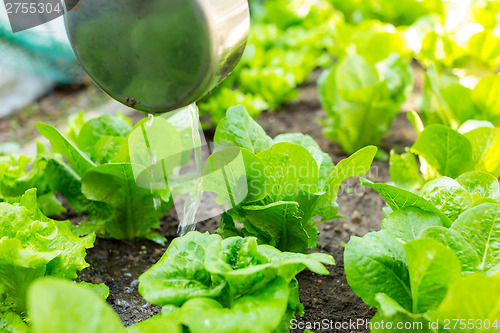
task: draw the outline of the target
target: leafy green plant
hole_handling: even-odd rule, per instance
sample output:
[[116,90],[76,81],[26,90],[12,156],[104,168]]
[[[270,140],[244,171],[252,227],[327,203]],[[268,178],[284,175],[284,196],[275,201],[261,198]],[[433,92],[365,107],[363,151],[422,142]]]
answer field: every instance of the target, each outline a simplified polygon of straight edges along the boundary
[[[267,245],[257,245],[256,239],[235,237],[223,240],[220,236],[191,232],[173,241],[158,263],[140,277],[140,292],[149,301],[164,306],[161,314],[125,329],[117,316],[101,296],[83,286],[52,278],[39,279],[30,286],[28,297],[28,307],[33,333],[123,332],[140,333],[161,331],[199,333],[208,332],[247,333],[254,332],[265,333],[289,332],[288,325],[295,313],[302,313],[303,309],[298,297],[298,284],[294,276],[307,267],[318,274],[329,274],[323,264],[334,264],[333,257],[318,253],[307,255],[281,252]],[[24,323],[22,327],[18,332],[28,332]],[[9,328],[14,329],[18,323],[14,321]]]
[[[254,236],[263,244],[269,244],[283,251],[306,253],[308,248],[315,247],[317,236],[317,224],[337,217],[337,205],[335,201],[340,185],[346,178],[366,174],[377,151],[376,147],[366,147],[334,166],[328,154],[324,153],[311,137],[298,133],[280,135],[272,139],[265,132],[248,114],[242,105],[228,109],[226,117],[218,125],[214,139],[217,151],[211,157],[205,170],[204,189],[216,193],[218,202],[233,207],[222,216],[219,233],[225,237],[232,236]],[[226,175],[213,173],[214,169],[228,160],[229,152],[236,147],[243,157],[243,164],[237,168],[226,170]],[[235,184],[245,183],[248,190],[245,196],[237,201],[235,206],[230,199],[241,194],[219,185],[225,183],[228,178]],[[243,225],[239,230],[235,225],[235,219]]]
[[405,40],[401,30],[394,27],[393,25],[375,20],[362,21],[359,25],[352,25],[348,23],[339,23],[332,31],[334,36],[332,44],[328,46],[328,52],[339,60],[343,60],[347,56],[351,54],[357,54],[364,57],[368,62],[375,63],[382,61],[387,58],[393,53],[396,53],[409,62],[412,52],[405,44]]
[[445,73],[439,73],[436,68],[432,67],[427,70],[421,108],[423,121],[426,125],[435,124],[442,124],[456,130],[465,131],[470,124],[469,120],[488,121],[497,127],[500,123],[500,114],[496,97],[500,92],[500,75],[496,74],[491,74],[484,77],[478,82],[474,89],[463,86],[459,81],[457,77],[449,75]]
[[[159,220],[171,206],[168,190],[154,190],[138,186],[136,176],[140,168],[145,168],[130,162],[127,138],[133,127],[121,117],[105,115],[70,128],[68,133],[77,141],[73,142],[51,125],[38,123],[37,126],[41,133],[49,140],[54,151],[66,157],[67,164],[55,159],[49,159],[46,173],[53,188],[64,195],[71,206],[79,213],[89,213],[90,223],[84,223],[85,230],[95,231],[99,236],[120,239],[132,239],[145,237],[163,244],[165,239],[150,230],[159,227]],[[142,126],[143,121],[136,126]],[[155,205],[155,200],[160,203]]]
[[18,203],[21,197],[28,189],[37,188],[38,204],[42,212],[48,216],[56,216],[67,211],[58,200],[45,173],[47,165],[49,159],[53,159],[60,160],[56,155],[50,154],[42,143],[37,142],[37,153],[36,157],[31,157],[19,155],[12,155],[0,156],[0,201],[12,203]]
[[[382,223],[382,231],[370,233],[363,238],[353,237],[347,245],[344,257],[347,280],[351,287],[366,303],[379,309],[371,323],[406,321],[422,323],[428,332],[437,332],[446,323],[442,320],[451,317],[466,321],[473,319],[489,320],[492,325],[498,325],[499,310],[496,302],[500,296],[500,222],[498,218],[500,211],[499,199],[500,191],[498,180],[492,175],[482,172],[470,172],[462,175],[455,180],[447,177],[438,178],[426,184],[418,194],[393,186],[364,181],[365,185],[372,187],[382,195],[391,210]],[[489,295],[482,288],[476,293],[464,292],[472,283],[483,283],[490,291]],[[431,327],[429,323],[439,320],[439,327]],[[483,305],[479,307],[466,307],[471,303]],[[380,332],[388,330],[374,330]]]
[[[257,332],[261,333],[280,332],[286,332],[282,328],[281,318],[288,305],[289,286],[282,278],[276,278],[256,293],[239,298],[229,307],[222,307],[220,303],[213,299],[204,297],[195,297],[186,302],[181,308],[165,307],[163,314],[158,315],[132,326],[125,328],[111,306],[105,303],[103,299],[79,285],[55,278],[44,278],[35,282],[29,292],[29,306],[33,333],[57,332],[61,333],[114,332],[120,333],[175,332],[200,333],[210,331],[233,333],[244,333]],[[26,327],[16,332],[28,332]],[[61,307],[62,302],[68,306]]]
[[38,208],[37,201],[36,189],[30,189],[22,196],[19,204],[0,203],[0,266],[0,308],[4,322],[0,325],[23,326],[20,318],[26,318],[26,296],[28,287],[35,279],[45,276],[51,276],[69,279],[76,279],[77,271],[89,266],[85,261],[86,249],[92,248],[96,235],[92,234],[82,237],[77,237],[74,233],[74,228],[69,221],[55,221],[43,215]]
[[[426,67],[435,65],[441,68],[459,68],[464,69],[472,73],[490,73],[496,71],[500,65],[500,58],[498,54],[500,47],[500,37],[496,32],[491,22],[486,22],[481,20],[473,22],[459,22],[462,24],[447,24],[446,20],[438,16],[429,16],[421,19],[412,26],[408,35],[417,40],[417,45],[415,57]],[[451,18],[454,14],[448,14]],[[473,19],[475,15],[470,15]],[[409,43],[416,42],[410,40]]]
[[[103,299],[93,292],[79,285],[64,280],[53,278],[42,278],[33,283],[29,290],[28,297],[28,307],[31,319],[32,333],[44,333],[53,332],[68,333],[73,332],[77,333],[92,332],[100,333],[109,332],[127,332],[119,318],[110,306]],[[60,305],[65,303],[65,307]]]
[[[419,133],[418,139],[410,149],[401,155],[391,153],[391,164],[390,171],[392,181],[401,187],[417,189],[421,187],[423,182],[418,175],[420,171],[424,181],[435,179],[440,176],[455,178],[467,172],[474,171],[481,171],[489,173],[496,177],[500,177],[500,159],[497,153],[500,148],[500,130],[494,127],[489,122],[468,122],[468,128],[462,127],[461,133],[443,125],[436,124],[425,127],[416,112],[410,112],[408,116]],[[415,156],[421,161],[419,170]]]
[[393,53],[387,58],[373,65],[358,55],[350,55],[323,73],[318,83],[320,91],[320,98],[328,116],[324,123],[324,135],[339,143],[343,150],[349,154],[367,145],[375,144],[387,133],[392,121],[399,111],[401,106],[412,90],[413,82],[413,72],[399,54]]
[[[258,245],[256,238],[231,237],[224,240],[218,235],[202,234],[198,232],[190,232],[185,236],[175,239],[160,260],[139,278],[139,291],[148,302],[164,306],[163,314],[176,316],[193,332],[201,332],[208,329],[226,332],[249,332],[254,330],[260,332],[274,332],[288,331],[288,323],[295,313],[301,313],[303,308],[298,299],[298,286],[294,276],[307,267],[317,274],[329,274],[323,264],[334,264],[333,258],[325,254],[315,253],[308,255],[282,252],[268,245]],[[243,320],[247,315],[261,319],[251,323]],[[225,320],[226,316],[241,318],[241,321]],[[192,317],[193,312],[198,315]]]

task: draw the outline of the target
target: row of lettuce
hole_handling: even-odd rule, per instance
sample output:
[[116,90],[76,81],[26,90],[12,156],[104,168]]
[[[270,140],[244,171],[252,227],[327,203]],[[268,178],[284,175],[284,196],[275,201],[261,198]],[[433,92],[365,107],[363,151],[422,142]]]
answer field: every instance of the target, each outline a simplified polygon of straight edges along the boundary
[[[444,11],[445,16],[435,15],[409,19],[401,9],[407,5],[417,14],[421,12],[408,1],[396,2],[380,7],[369,1],[337,3],[351,19],[360,23],[355,29],[361,30],[372,23],[361,20],[368,18],[382,19],[395,24],[412,24],[408,27],[393,29],[393,47],[371,47],[371,52],[363,54],[361,46],[324,72],[319,82],[321,100],[328,116],[325,122],[325,135],[340,144],[347,153],[367,144],[376,144],[387,132],[395,115],[410,95],[413,81],[408,55],[419,62],[423,76],[423,89],[421,99],[416,101],[422,118],[415,112],[408,112],[408,117],[418,134],[418,139],[412,146],[402,150],[392,150],[390,156],[390,174],[393,185],[375,184],[367,180],[361,182],[375,189],[387,203],[381,231],[372,232],[361,238],[353,237],[347,245],[344,256],[344,265],[348,283],[366,304],[377,308],[377,314],[372,320],[372,332],[400,332],[402,322],[407,332],[459,332],[498,331],[500,311],[497,304],[500,297],[500,227],[499,212],[500,140],[498,127],[499,97],[498,52],[500,44],[497,29],[498,1],[472,1],[463,13]],[[440,1],[423,1],[433,12]],[[396,52],[378,57],[377,50]],[[392,45],[378,37],[379,46]],[[391,57],[400,60],[399,67],[394,60],[389,67]]]

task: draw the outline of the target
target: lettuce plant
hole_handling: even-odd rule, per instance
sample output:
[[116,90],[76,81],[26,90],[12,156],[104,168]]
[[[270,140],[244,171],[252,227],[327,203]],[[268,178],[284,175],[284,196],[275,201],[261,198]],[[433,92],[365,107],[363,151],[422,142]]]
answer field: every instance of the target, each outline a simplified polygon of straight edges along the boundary
[[392,53],[396,53],[400,55],[408,62],[411,56],[412,51],[405,44],[404,37],[400,29],[396,29],[393,25],[374,20],[364,21],[358,25],[352,25],[348,23],[338,24],[335,29],[332,29],[333,39],[333,44],[328,46],[328,52],[339,60],[343,60],[347,56],[354,53],[362,56],[371,63],[377,63],[389,57]]
[[[489,320],[491,325],[499,325],[498,320],[500,313],[497,302],[500,296],[500,207],[499,203],[500,189],[498,181],[494,176],[481,172],[470,172],[462,175],[455,180],[447,177],[441,177],[427,183],[418,194],[391,185],[363,182],[379,192],[386,201],[391,210],[382,223],[382,231],[369,233],[362,238],[353,237],[347,245],[344,257],[347,280],[351,287],[366,303],[379,309],[371,323],[406,321],[423,323],[428,332],[436,332],[445,325],[444,319],[457,318],[465,321],[474,319]],[[465,290],[475,283],[483,283],[477,293]],[[467,307],[466,304],[481,304],[481,306]],[[440,325],[431,326],[438,319]]]
[[55,216],[67,211],[56,197],[50,182],[45,173],[47,165],[49,159],[55,159],[60,160],[54,155],[49,153],[43,143],[37,142],[37,155],[33,157],[18,155],[12,155],[0,156],[0,201],[12,203],[18,203],[21,197],[28,189],[37,188],[38,201],[38,205],[43,213],[48,216]]
[[462,126],[459,132],[443,125],[436,124],[424,127],[422,121],[416,113],[412,112],[407,114],[419,133],[419,137],[412,147],[401,155],[392,153],[390,171],[392,181],[401,187],[417,189],[422,186],[422,179],[418,176],[419,170],[415,156],[420,159],[420,171],[424,181],[435,179],[440,176],[455,178],[467,172],[474,171],[482,171],[491,174],[496,177],[500,177],[500,158],[497,153],[500,148],[500,130],[490,123],[478,121],[469,122]]
[[26,298],[28,286],[36,279],[45,276],[51,276],[69,279],[75,279],[78,271],[88,266],[85,261],[86,249],[92,248],[96,235],[92,234],[82,237],[78,237],[73,233],[74,228],[69,221],[55,221],[43,215],[38,208],[37,202],[36,189],[30,189],[22,196],[19,204],[0,203],[0,268],[0,308],[7,321],[14,325],[19,322],[19,317],[26,318]]
[[[146,333],[150,332],[195,333],[211,332],[244,333],[256,332],[260,333],[283,332],[281,318],[288,305],[289,285],[281,278],[276,278],[259,291],[253,294],[244,296],[235,301],[231,307],[222,307],[220,303],[213,299],[204,297],[195,297],[189,300],[181,308],[164,308],[163,314],[158,315],[132,326],[125,328],[112,308],[101,298],[77,284],[73,284],[63,280],[52,278],[44,278],[35,282],[29,292],[29,307],[33,333],[47,333],[51,332],[66,333],[85,333],[89,332],[104,333],[110,332],[123,333]],[[15,332],[27,332],[26,328]],[[61,307],[62,302],[68,306]]]
[[472,120],[488,121],[497,126],[500,124],[500,114],[496,97],[500,92],[500,75],[496,74],[491,74],[484,77],[476,84],[474,90],[462,85],[457,77],[438,72],[436,68],[428,68],[425,78],[424,94],[422,100],[422,116],[423,120],[426,125],[437,124],[442,124],[456,130],[460,130],[461,125],[468,126],[467,121]]
[[[140,167],[131,163],[128,150],[127,137],[133,128],[124,118],[105,115],[84,123],[75,121],[68,133],[76,142],[72,141],[53,126],[41,123],[37,124],[40,132],[50,141],[53,151],[60,154],[67,158],[67,164],[55,159],[49,159],[46,173],[53,188],[64,195],[71,206],[79,213],[89,213],[90,223],[83,223],[87,230],[94,231],[100,236],[121,239],[132,239],[144,237],[162,243],[166,240],[150,230],[159,227],[159,220],[171,205],[169,195],[157,190],[151,190],[138,186],[134,174],[134,168]],[[163,198],[159,205],[155,205],[155,197]],[[137,125],[141,126],[142,122]]]
[[350,154],[367,145],[375,144],[387,133],[392,121],[399,111],[401,106],[411,92],[413,84],[413,75],[411,69],[399,55],[395,53],[375,64],[370,63],[358,55],[350,55],[334,65],[323,73],[318,83],[320,91],[320,98],[328,116],[324,124],[324,135],[339,143],[343,150]]
[[[334,166],[328,154],[324,153],[311,137],[298,133],[280,135],[272,139],[264,131],[248,114],[242,105],[228,109],[227,116],[218,125],[214,138],[217,151],[211,157],[205,171],[204,190],[216,193],[218,202],[233,207],[222,215],[219,231],[224,237],[233,236],[255,236],[260,243],[272,245],[282,251],[305,253],[317,243],[317,223],[336,218],[338,209],[335,200],[342,181],[349,177],[364,175],[368,171],[377,150],[375,147],[366,147]],[[229,153],[235,147],[242,153],[244,165],[234,170],[226,170],[226,175],[213,173],[212,165],[224,164]],[[242,194],[231,193],[229,188],[219,186],[229,179],[234,183],[242,182],[241,172],[246,178],[248,193],[236,205],[229,200]],[[235,226],[235,219],[243,225],[240,229]]]
[[[318,274],[329,274],[323,264],[334,264],[333,257],[318,253],[307,255],[281,252],[267,245],[257,245],[256,239],[234,237],[222,241],[221,236],[191,232],[173,241],[158,263],[140,277],[139,291],[149,301],[163,306],[163,313],[125,329],[113,309],[100,296],[81,285],[54,278],[39,279],[30,286],[28,297],[28,307],[33,333],[85,333],[126,332],[135,333],[158,332],[179,332],[197,333],[212,332],[235,333],[268,333],[289,332],[288,325],[295,313],[301,313],[303,308],[298,297],[298,285],[294,276],[307,267]],[[19,326],[24,329],[17,332],[27,332],[26,326]]]
[[[438,16],[432,16],[423,18],[410,27],[407,36],[411,36],[413,40],[409,40],[409,43],[416,44],[415,51],[415,58],[426,67],[435,65],[441,68],[460,68],[473,73],[488,73],[495,72],[500,67],[500,58],[498,54],[500,47],[500,37],[490,22],[485,22],[480,19],[476,21],[468,22],[463,21],[458,24],[453,23],[456,13],[448,13],[449,16],[444,19]],[[475,20],[474,15],[469,15]],[[491,14],[496,15],[493,11]],[[474,2],[477,4],[481,2]]]
[[[184,236],[173,240],[166,252],[154,266],[139,277],[139,291],[148,302],[164,306],[163,315],[176,317],[193,332],[202,332],[207,330],[221,332],[254,332],[288,331],[288,323],[295,313],[301,313],[303,308],[298,299],[298,286],[294,276],[307,267],[317,274],[329,274],[323,264],[334,264],[333,258],[327,254],[315,253],[307,255],[302,254],[282,252],[268,245],[258,245],[256,238],[231,237],[224,240],[218,235],[202,234],[198,232],[191,232]],[[244,319],[250,317],[261,318],[251,322]],[[241,318],[241,321],[234,320],[234,317]],[[223,320],[231,316],[233,320]]]
[[33,333],[46,333],[51,332],[68,333],[72,332],[76,333],[93,332],[100,333],[109,332],[124,333],[126,330],[117,315],[110,306],[100,297],[93,292],[79,285],[64,280],[53,278],[44,278],[38,280],[30,287],[28,297],[28,305]]

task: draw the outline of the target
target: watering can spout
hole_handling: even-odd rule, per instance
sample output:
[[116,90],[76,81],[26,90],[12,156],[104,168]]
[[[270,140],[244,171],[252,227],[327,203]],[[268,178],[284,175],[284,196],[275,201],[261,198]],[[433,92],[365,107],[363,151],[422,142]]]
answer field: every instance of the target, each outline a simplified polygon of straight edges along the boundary
[[136,109],[151,113],[162,113],[183,107],[197,101],[212,89],[230,73],[240,60],[246,45],[250,24],[248,0],[153,0],[149,1],[135,0],[83,0],[65,15],[66,26],[71,43],[77,57],[85,70],[97,85],[117,101]]

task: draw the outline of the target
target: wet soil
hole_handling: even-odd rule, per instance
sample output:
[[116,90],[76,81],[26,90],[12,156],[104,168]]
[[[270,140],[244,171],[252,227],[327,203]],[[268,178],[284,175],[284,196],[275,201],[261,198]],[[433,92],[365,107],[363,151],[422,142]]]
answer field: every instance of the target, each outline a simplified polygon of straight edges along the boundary
[[[353,293],[346,281],[343,264],[343,253],[345,244],[354,236],[362,236],[370,231],[379,230],[383,215],[384,201],[373,189],[360,186],[358,179],[349,179],[343,184],[338,198],[339,214],[347,218],[329,221],[319,225],[320,235],[316,251],[328,253],[334,256],[337,265],[329,267],[330,275],[322,276],[305,271],[298,275],[300,287],[300,297],[305,309],[305,315],[296,319],[303,324],[318,322],[326,319],[333,322],[345,322],[370,319],[375,313],[375,309],[368,307]],[[148,304],[138,293],[138,277],[158,260],[167,248],[149,241],[141,241],[135,242],[98,239],[93,248],[88,250],[87,262],[91,265],[80,273],[79,280],[95,283],[105,283],[110,289],[109,303],[116,311],[124,323],[128,326],[148,318],[160,312],[160,307]],[[270,136],[275,136],[281,133],[302,132],[311,136],[316,140],[324,151],[329,153],[335,163],[346,157],[338,145],[325,138],[318,120],[326,116],[321,107],[315,82],[318,73],[313,73],[309,83],[300,88],[299,100],[287,104],[278,112],[262,114],[258,121]],[[388,152],[393,148],[399,148],[411,145],[417,137],[403,111],[395,120],[389,133],[382,143],[382,148]],[[178,221],[174,209],[162,220],[160,233],[170,241],[177,236]],[[367,177],[373,181],[386,182],[390,181],[387,161],[375,161]],[[198,231],[214,232],[218,224],[218,219],[211,219],[198,225]],[[76,224],[86,216],[78,216],[70,211],[62,217],[67,218]],[[341,329],[334,332],[368,332],[368,329]],[[402,110],[415,109],[415,99],[411,99]],[[206,132],[207,140],[214,133]],[[6,139],[0,136],[0,142]],[[292,332],[303,332],[297,329]]]

